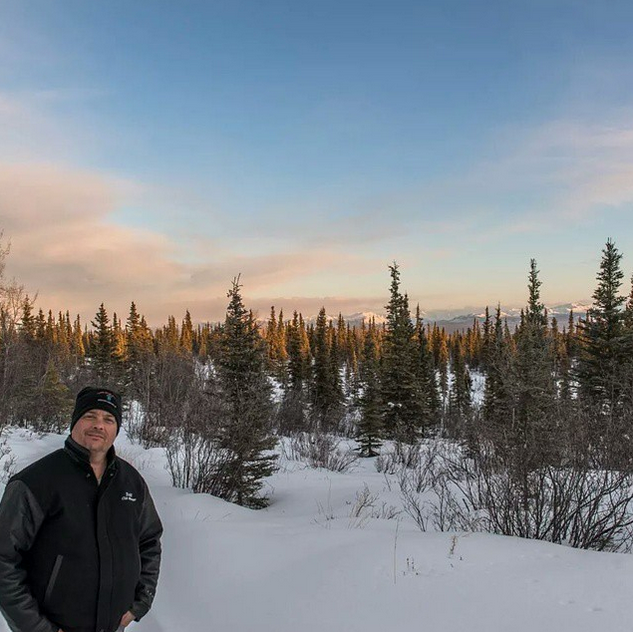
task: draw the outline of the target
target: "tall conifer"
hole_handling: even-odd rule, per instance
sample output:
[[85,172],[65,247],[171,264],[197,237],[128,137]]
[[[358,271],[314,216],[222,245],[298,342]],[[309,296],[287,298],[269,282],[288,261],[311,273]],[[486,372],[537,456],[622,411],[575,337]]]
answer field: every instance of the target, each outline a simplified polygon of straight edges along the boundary
[[271,387],[265,368],[265,351],[257,324],[252,314],[244,308],[239,277],[234,280],[228,295],[229,302],[221,335],[221,353],[217,363],[217,371],[223,410],[219,445],[231,455],[222,472],[229,498],[238,504],[257,508],[267,505],[267,499],[259,494],[264,479],[274,471],[276,455],[267,453],[275,446],[275,440],[270,431],[272,410]]
[[383,428],[381,397],[379,377],[379,362],[376,329],[373,319],[366,334],[361,366],[361,373],[362,393],[360,401],[360,409],[361,413],[358,428],[357,438],[361,455],[367,457],[379,455]]
[[593,305],[588,311],[585,319],[579,322],[580,351],[577,374],[581,398],[587,402],[604,406],[608,410],[613,411],[619,402],[622,382],[622,368],[626,363],[626,347],[623,336],[624,315],[622,307],[627,299],[619,294],[624,276],[620,266],[622,256],[612,241],[608,240],[605,246],[597,278],[598,284],[593,294]]
[[418,378],[418,348],[414,338],[415,330],[411,317],[407,295],[400,291],[400,274],[398,266],[395,262],[389,267],[391,278],[390,299],[386,307],[387,314],[381,373],[381,379],[383,410],[383,424],[388,437],[408,443],[416,443],[423,436],[424,410]]

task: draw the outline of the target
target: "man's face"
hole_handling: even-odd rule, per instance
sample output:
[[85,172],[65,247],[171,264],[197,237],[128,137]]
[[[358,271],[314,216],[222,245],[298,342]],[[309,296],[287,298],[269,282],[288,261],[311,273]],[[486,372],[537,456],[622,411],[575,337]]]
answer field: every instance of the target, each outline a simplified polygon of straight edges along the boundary
[[91,409],[78,419],[71,432],[71,436],[77,443],[95,454],[105,454],[110,449],[117,435],[117,425],[115,417],[109,412],[99,409]]

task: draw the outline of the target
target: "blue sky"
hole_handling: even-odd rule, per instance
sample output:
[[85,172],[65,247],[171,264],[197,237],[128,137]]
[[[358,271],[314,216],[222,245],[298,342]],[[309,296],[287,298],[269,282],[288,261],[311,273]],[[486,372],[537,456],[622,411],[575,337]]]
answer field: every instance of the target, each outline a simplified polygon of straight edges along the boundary
[[242,2],[5,1],[0,4],[0,169],[0,227],[12,245],[8,268],[44,306],[92,315],[100,302],[124,312],[132,299],[156,322],[189,308],[197,321],[221,317],[230,280],[240,271],[249,304],[265,313],[270,305],[313,313],[324,303],[329,312],[380,311],[386,300],[389,262],[400,261],[404,288],[426,311],[524,303],[529,258],[537,258],[547,302],[580,301],[590,297],[603,243],[611,236],[624,254],[624,270],[630,280],[633,251],[633,67],[633,5],[629,2]]

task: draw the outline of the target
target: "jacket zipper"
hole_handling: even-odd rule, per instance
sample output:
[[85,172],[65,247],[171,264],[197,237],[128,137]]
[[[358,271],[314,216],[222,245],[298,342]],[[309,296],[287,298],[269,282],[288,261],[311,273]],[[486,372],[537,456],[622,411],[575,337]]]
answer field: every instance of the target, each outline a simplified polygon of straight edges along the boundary
[[51,574],[46,590],[44,598],[44,603],[47,604],[49,603],[52,592],[63,561],[63,555],[57,555]]

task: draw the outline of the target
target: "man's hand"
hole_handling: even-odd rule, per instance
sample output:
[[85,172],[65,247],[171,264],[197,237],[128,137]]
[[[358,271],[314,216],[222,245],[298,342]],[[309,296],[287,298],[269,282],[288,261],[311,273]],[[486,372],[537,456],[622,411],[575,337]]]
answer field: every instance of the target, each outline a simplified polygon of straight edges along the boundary
[[128,626],[131,622],[135,620],[135,616],[132,612],[128,611],[122,617],[120,622],[120,626],[124,628]]

